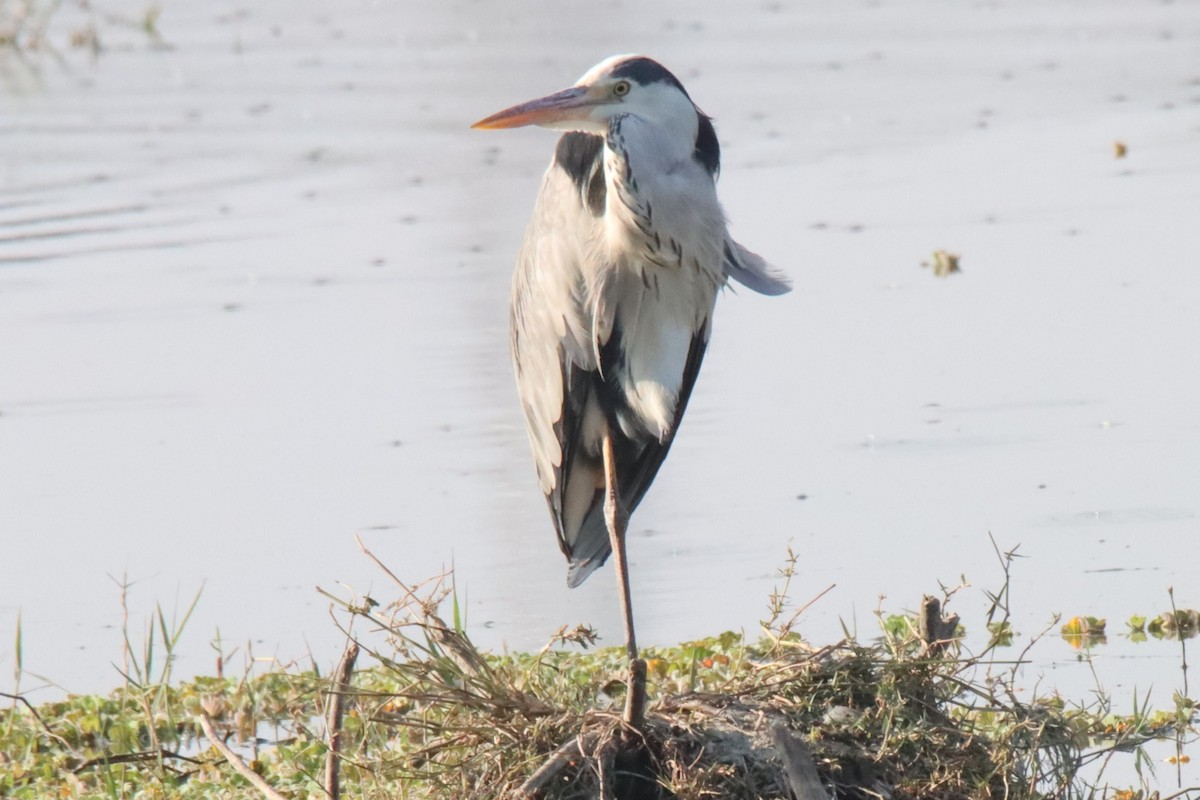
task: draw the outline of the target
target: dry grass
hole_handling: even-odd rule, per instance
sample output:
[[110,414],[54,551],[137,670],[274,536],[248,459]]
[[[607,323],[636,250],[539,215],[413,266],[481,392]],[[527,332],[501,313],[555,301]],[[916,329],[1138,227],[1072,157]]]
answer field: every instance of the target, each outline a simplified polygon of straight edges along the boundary
[[[815,649],[798,637],[786,598],[790,567],[784,569],[759,641],[729,633],[671,648],[647,650],[650,698],[645,727],[632,731],[621,720],[626,666],[623,648],[589,651],[596,638],[587,627],[563,630],[538,654],[494,655],[478,651],[465,634],[452,587],[442,578],[411,588],[396,580],[400,598],[385,607],[368,598],[334,598],[341,624],[363,650],[353,677],[290,669],[203,678],[176,686],[152,678],[152,665],[131,658],[125,685],[109,697],[75,697],[36,708],[16,701],[0,714],[0,796],[19,798],[150,797],[235,799],[262,797],[265,787],[283,797],[328,797],[330,734],[340,728],[341,797],[481,800],[527,796],[558,800],[581,798],[805,798],[1039,798],[1145,800],[1155,796],[1150,779],[1121,791],[1098,788],[1109,758],[1145,763],[1140,746],[1154,739],[1176,741],[1179,757],[1197,737],[1195,710],[1185,682],[1172,710],[1115,715],[1103,697],[1084,708],[1052,696],[1020,701],[1014,681],[1025,653],[1001,660],[1011,636],[1001,590],[986,621],[996,638],[980,655],[964,653],[955,618],[941,616],[942,600],[927,599],[919,616],[880,616],[881,637],[870,643],[847,640]],[[174,644],[180,632],[159,619],[163,641]],[[218,737],[238,755],[210,746]],[[229,765],[238,758],[246,763],[239,775]],[[1200,789],[1174,794],[1200,799]],[[256,789],[247,770],[262,777]],[[343,714],[330,701],[340,695]]]
[[[651,701],[644,730],[630,731],[620,719],[624,655],[616,648],[592,654],[568,654],[549,646],[539,654],[496,657],[477,652],[458,624],[446,624],[438,611],[452,595],[441,580],[417,589],[403,588],[402,598],[387,609],[344,603],[350,614],[385,633],[391,653],[374,652],[395,685],[359,695],[358,701],[370,723],[387,727],[390,745],[371,768],[405,785],[405,797],[510,798],[540,768],[548,765],[554,778],[539,785],[539,797],[552,798],[651,796],[681,798],[788,798],[792,796],[775,730],[786,730],[811,753],[821,782],[835,798],[1083,798],[1101,795],[1081,778],[1087,763],[1163,735],[1170,720],[1144,718],[1116,732],[1093,709],[1070,708],[1054,697],[1024,703],[1016,698],[1014,661],[997,661],[995,644],[979,656],[964,656],[952,634],[940,641],[921,638],[918,620],[890,619],[879,642],[866,645],[849,640],[817,650],[806,645],[776,613],[760,641],[751,643],[732,633],[665,651],[649,651]],[[590,630],[561,631],[556,643],[591,644]],[[655,793],[637,794],[638,774],[654,776]],[[1190,708],[1178,721],[1195,737]]]

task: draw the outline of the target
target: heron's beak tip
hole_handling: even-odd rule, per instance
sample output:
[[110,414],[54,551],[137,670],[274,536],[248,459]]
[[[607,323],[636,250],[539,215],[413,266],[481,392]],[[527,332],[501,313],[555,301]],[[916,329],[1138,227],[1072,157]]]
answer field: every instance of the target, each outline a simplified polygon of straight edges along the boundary
[[493,115],[493,116],[482,119],[472,124],[469,128],[479,130],[491,130],[504,128],[510,126],[505,124],[501,121],[494,118],[499,115]]
[[538,124],[553,117],[546,110],[539,108],[531,108],[526,104],[501,111],[474,123],[470,128],[484,130],[499,130]]

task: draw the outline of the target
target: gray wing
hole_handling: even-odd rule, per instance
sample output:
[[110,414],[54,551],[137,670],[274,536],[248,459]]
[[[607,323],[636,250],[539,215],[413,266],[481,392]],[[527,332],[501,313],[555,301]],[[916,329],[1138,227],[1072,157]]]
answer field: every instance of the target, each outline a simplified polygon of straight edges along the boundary
[[[603,486],[603,469],[584,446],[585,425],[598,407],[591,393],[598,365],[588,301],[594,266],[590,260],[601,225],[588,203],[586,178],[582,184],[556,160],[547,171],[522,245],[513,281],[511,308],[511,345],[516,377],[539,481],[549,505],[562,551],[571,559],[597,485]],[[592,155],[599,157],[598,145]]]

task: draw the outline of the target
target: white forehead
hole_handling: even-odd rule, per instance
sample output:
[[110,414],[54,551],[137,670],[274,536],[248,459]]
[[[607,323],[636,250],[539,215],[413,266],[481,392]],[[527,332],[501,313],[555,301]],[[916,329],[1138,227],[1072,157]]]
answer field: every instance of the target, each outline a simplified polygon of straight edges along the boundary
[[576,82],[576,86],[590,85],[612,70],[618,64],[630,59],[641,58],[642,56],[635,54],[623,54],[609,57],[594,66],[589,70]]

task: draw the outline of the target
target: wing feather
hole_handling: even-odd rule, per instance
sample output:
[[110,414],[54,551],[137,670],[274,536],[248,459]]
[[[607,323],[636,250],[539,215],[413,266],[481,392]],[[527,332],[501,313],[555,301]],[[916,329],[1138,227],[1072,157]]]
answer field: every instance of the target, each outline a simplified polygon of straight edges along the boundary
[[597,362],[592,339],[592,323],[588,300],[590,293],[590,252],[601,227],[592,211],[595,189],[586,161],[589,154],[598,158],[600,148],[574,138],[582,134],[567,134],[545,177],[522,245],[514,275],[510,310],[511,346],[515,372],[538,477],[550,509],[561,549],[570,558],[582,516],[578,508],[579,486],[595,481],[588,461],[595,461],[581,448]]
[[771,296],[780,295],[791,291],[792,286],[787,276],[775,269],[760,256],[731,239],[727,239],[724,248],[724,265],[727,276],[758,293]]
[[[615,418],[611,420],[610,429],[616,432],[614,439],[614,453],[621,494],[630,513],[638,507],[666,458],[686,409],[707,348],[709,330],[707,325],[693,336],[684,368],[680,390],[676,401],[674,417],[665,437],[661,439],[651,435],[629,436]],[[574,550],[569,553],[568,585],[574,588],[603,563],[612,551],[603,511],[603,483],[579,529]],[[620,329],[616,329],[601,354],[602,364],[608,358],[610,367],[621,350]],[[611,406],[614,417],[621,412],[618,403]],[[618,370],[605,368],[605,374],[616,375]]]

